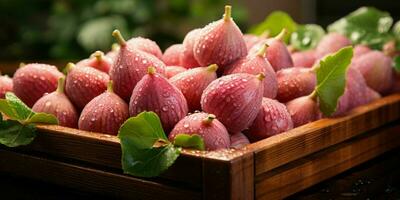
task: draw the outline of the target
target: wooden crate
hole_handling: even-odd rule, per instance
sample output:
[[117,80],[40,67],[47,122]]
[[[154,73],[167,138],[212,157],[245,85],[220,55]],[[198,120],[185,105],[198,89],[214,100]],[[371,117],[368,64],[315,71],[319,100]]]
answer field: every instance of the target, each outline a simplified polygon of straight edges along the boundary
[[249,145],[239,150],[229,150],[214,152],[204,152],[184,150],[174,165],[158,178],[138,178],[123,174],[121,167],[121,151],[119,142],[116,137],[52,125],[38,125],[39,134],[32,144],[21,148],[0,148],[0,171],[21,176],[25,176],[91,192],[122,198],[153,199],[173,199],[281,199],[318,183],[379,155],[400,145],[400,94],[395,94],[378,100],[370,104],[355,109],[346,117],[330,119],[323,119]]

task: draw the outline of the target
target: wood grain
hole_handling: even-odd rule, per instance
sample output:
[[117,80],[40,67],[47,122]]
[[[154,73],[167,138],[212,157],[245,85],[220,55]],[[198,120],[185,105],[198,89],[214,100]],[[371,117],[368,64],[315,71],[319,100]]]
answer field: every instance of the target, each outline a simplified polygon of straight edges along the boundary
[[357,165],[375,157],[400,145],[399,135],[400,131],[400,126],[398,123],[380,129],[331,147],[293,162],[270,171],[256,176],[255,185],[256,199],[282,199],[340,173]]

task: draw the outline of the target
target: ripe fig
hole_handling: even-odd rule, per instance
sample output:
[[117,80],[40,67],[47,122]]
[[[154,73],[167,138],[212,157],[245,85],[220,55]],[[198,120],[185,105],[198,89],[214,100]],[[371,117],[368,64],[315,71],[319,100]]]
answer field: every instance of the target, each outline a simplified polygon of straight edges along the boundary
[[153,41],[149,39],[141,37],[135,37],[128,40],[127,43],[130,47],[131,49],[138,50],[145,52],[154,56],[161,60],[162,58],[162,52],[158,45]]
[[195,42],[201,31],[201,29],[195,29],[187,33],[183,41],[183,48],[182,55],[180,63],[183,67],[188,68],[190,68],[199,67],[200,65],[197,61],[194,56],[194,52],[193,51]]
[[3,77],[0,73],[0,99],[6,98],[5,97],[6,92],[11,92],[13,89],[13,80],[9,77],[7,75],[3,75]]
[[111,45],[113,46],[112,47],[111,51],[107,52],[105,56],[109,58],[109,60],[110,58],[113,63],[115,59],[115,58],[117,55],[120,48],[119,44],[115,43]]
[[265,57],[265,53],[268,46],[264,43],[259,50],[258,54],[250,54],[244,58],[241,59],[232,64],[232,66],[228,67],[224,70],[224,74],[247,73],[256,75],[260,73],[265,74],[264,83],[264,88],[263,97],[274,98],[277,96],[278,84],[275,72],[271,65]]
[[120,127],[125,121],[129,116],[128,110],[128,106],[125,101],[113,92],[112,88],[112,81],[110,81],[105,92],[91,100],[84,108],[81,113],[78,124],[79,129],[89,131],[96,132],[113,135],[117,135]]
[[82,60],[76,64],[76,66],[81,67],[87,66],[92,67],[98,70],[102,71],[108,74],[112,65],[112,59],[105,56],[103,52],[99,51],[95,51],[90,57],[90,58]]
[[347,46],[351,45],[351,41],[346,37],[338,33],[333,32],[326,35],[321,39],[316,48],[316,56],[318,60],[328,54],[330,54],[336,52],[340,49]]
[[314,96],[316,95],[309,95],[307,96],[299,97],[290,101],[286,104],[287,109],[290,114],[293,124],[294,128],[317,120],[320,119],[321,115],[318,105]]
[[203,92],[201,100],[201,105],[204,112],[215,114],[220,121],[225,125],[229,132],[234,133],[240,132],[249,127],[256,117],[260,107],[263,95],[263,85],[264,74],[254,75],[243,73],[238,73],[221,77],[211,82]]
[[230,148],[237,149],[239,149],[249,144],[250,144],[250,142],[249,140],[243,133],[239,132],[238,133],[232,134],[230,137],[230,144],[231,142]]
[[217,78],[216,72],[219,67],[215,64],[206,67],[200,67],[189,69],[186,71],[178,74],[169,79],[170,83],[174,85],[182,92],[186,99],[188,104],[189,111],[201,110],[200,102],[203,91],[209,84]]
[[144,75],[146,75],[148,66],[153,66],[157,69],[158,73],[163,74],[165,73],[165,64],[160,60],[156,57],[150,54],[135,49],[130,46],[132,45],[127,45],[127,43],[124,39],[119,31],[115,30],[113,33],[113,35],[118,41],[120,45],[120,49],[116,58],[113,66],[110,72],[110,77],[113,82],[114,88],[114,92],[126,101],[129,101],[132,91],[137,83],[141,80]]
[[129,110],[130,116],[135,116],[140,113],[144,111],[151,111],[155,112],[159,116],[165,131],[170,131],[178,121],[185,117],[188,112],[187,102],[184,96],[180,90],[169,82],[168,80],[161,75],[157,73],[155,67],[148,67],[148,74],[143,77],[138,83],[133,90],[129,105]]
[[264,42],[269,36],[269,31],[266,31],[259,36],[251,34],[245,34],[244,33],[243,38],[246,44],[247,49],[250,50],[253,46],[262,43],[266,43]]
[[311,68],[314,64],[316,60],[315,50],[308,50],[308,51],[298,52],[293,53],[292,56],[293,63],[294,67],[298,67]]
[[172,142],[177,135],[182,133],[191,135],[193,134],[197,134],[202,137],[205,145],[206,150],[213,151],[211,150],[225,149],[229,148],[230,144],[230,138],[228,133],[226,129],[222,123],[216,119],[215,115],[211,114],[203,113],[195,113],[181,119],[175,126],[169,135],[169,140]]
[[183,53],[183,45],[181,44],[174,44],[166,49],[162,57],[162,61],[168,66],[182,66],[181,61],[181,60]]
[[71,102],[65,94],[64,91],[65,78],[61,77],[58,81],[58,85],[57,90],[40,98],[33,106],[32,109],[35,112],[41,112],[45,113],[52,114],[58,119],[59,125],[68,127],[73,128],[77,128],[78,121],[78,117],[79,113],[76,110]]
[[32,107],[34,103],[46,93],[50,93],[56,90],[57,86],[58,79],[65,76],[54,66],[45,64],[34,63],[28,64],[21,67],[15,72],[13,79],[13,92],[26,104],[30,107]]
[[369,52],[372,51],[368,46],[360,44],[356,45],[355,45],[353,49],[353,58],[355,58],[359,57],[364,54]]
[[304,68],[296,67],[294,68],[283,69],[277,72],[278,90],[276,99],[281,102],[287,102],[294,99],[298,97],[304,96],[312,93],[316,85],[316,76],[312,68]]
[[165,70],[165,74],[168,79],[182,72],[186,71],[186,68],[178,66],[166,66]]
[[222,19],[211,23],[202,29],[195,42],[193,52],[194,50],[194,56],[198,62],[202,66],[206,66],[212,64],[216,64],[222,69],[226,66],[247,55],[247,48],[242,33],[235,23],[231,17],[231,6],[225,6],[225,13]]
[[282,69],[287,68],[293,67],[293,61],[290,53],[287,47],[283,41],[284,36],[287,34],[287,30],[283,29],[280,34],[273,38],[267,39],[267,43],[269,46],[267,49],[266,56],[268,60],[269,61],[276,72]]
[[66,79],[65,91],[68,97],[75,106],[79,110],[83,109],[87,103],[89,103],[92,99],[101,94],[107,89],[107,83],[109,82],[109,78],[108,74],[91,67],[78,67],[71,63],[68,63],[67,66],[68,73]]
[[285,105],[275,100],[267,98],[263,98],[261,107],[256,118],[248,130],[245,131],[245,133],[251,141],[256,141],[278,134],[289,130],[293,128],[293,124],[290,113],[288,111]]

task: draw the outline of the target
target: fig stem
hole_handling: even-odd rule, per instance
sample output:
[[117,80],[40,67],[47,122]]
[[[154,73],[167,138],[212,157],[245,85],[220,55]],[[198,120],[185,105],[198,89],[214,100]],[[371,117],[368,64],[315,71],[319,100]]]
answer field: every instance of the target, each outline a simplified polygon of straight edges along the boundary
[[258,80],[263,81],[265,77],[265,74],[263,73],[258,73],[260,74],[256,75],[257,79],[260,79]]
[[107,84],[107,90],[108,92],[113,93],[113,82],[111,79]]
[[259,37],[263,39],[267,39],[270,35],[270,31],[269,30],[265,30]]
[[117,29],[113,31],[112,36],[118,41],[119,45],[124,46],[126,45],[126,41],[123,37],[121,33],[118,29]]
[[228,21],[231,20],[231,6],[230,5],[226,5],[225,8],[225,12],[223,16],[224,21]]
[[96,59],[96,60],[100,62],[101,61],[102,61],[104,54],[102,51],[97,51],[93,53],[93,55]]
[[55,90],[59,93],[64,93],[65,83],[65,77],[62,77],[58,79],[58,80],[57,90]]
[[65,71],[68,73],[75,67],[75,64],[71,62],[67,63],[67,64],[64,70]]
[[267,43],[264,43],[260,49],[257,54],[259,56],[264,57],[267,49],[269,46]]
[[218,69],[218,65],[216,64],[212,64],[207,67],[207,71],[212,72],[216,72]]
[[316,101],[317,97],[317,93],[315,88],[314,91],[309,95],[309,99],[310,98],[314,101]]
[[111,47],[111,50],[114,51],[118,51],[120,47],[118,43],[113,43]]
[[157,72],[156,71],[155,67],[151,66],[149,66],[148,69],[148,73],[149,75],[153,75]]
[[320,65],[319,61],[318,63],[314,64],[311,68],[312,71],[316,73],[320,66]]
[[282,41],[285,36],[286,36],[288,32],[286,28],[283,28],[280,33],[276,36],[275,37],[276,40]]
[[23,62],[22,61],[19,65],[19,68],[21,68],[25,66],[26,64]]
[[211,124],[212,122],[216,117],[214,114],[208,114],[208,116],[207,117],[203,119],[203,123],[207,125]]

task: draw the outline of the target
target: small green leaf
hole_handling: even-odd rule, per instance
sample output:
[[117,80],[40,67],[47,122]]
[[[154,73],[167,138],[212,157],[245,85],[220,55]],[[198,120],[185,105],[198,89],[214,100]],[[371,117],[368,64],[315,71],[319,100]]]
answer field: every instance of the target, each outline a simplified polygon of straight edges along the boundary
[[17,115],[16,114],[9,104],[7,100],[5,99],[0,99],[0,112],[4,113],[7,116],[11,119],[18,119]]
[[34,125],[32,124],[27,124],[23,125],[21,124],[17,121],[11,120],[2,121],[0,123],[0,143],[9,147],[15,147],[23,145],[26,145],[32,142],[36,135],[36,129]]
[[400,56],[397,56],[393,58],[393,62],[394,62],[393,66],[396,72],[399,73],[400,73]]
[[133,145],[137,148],[141,149],[150,148],[153,146],[156,141],[161,140],[168,141],[168,139],[163,131],[161,122],[157,114],[153,112],[143,112],[136,116],[137,117],[132,117],[125,121],[123,125],[120,127],[118,135],[119,139],[127,138],[131,140]]
[[205,148],[204,142],[202,137],[196,134],[191,135],[185,134],[178,134],[175,138],[173,143],[174,143],[175,146],[178,146],[186,148],[196,149],[200,150],[204,150]]
[[[14,94],[10,92],[7,92],[5,96],[9,106],[13,111],[15,115],[14,116],[16,120],[22,120],[22,121],[26,120],[32,116],[33,116],[34,112],[25,104]],[[11,117],[10,115],[9,117]]]
[[288,32],[287,36],[285,37],[285,41],[288,41],[291,33],[296,30],[297,26],[296,22],[294,22],[292,18],[286,13],[282,11],[275,11],[268,15],[264,21],[250,29],[250,33],[254,34],[259,35],[265,32],[265,31],[269,31],[271,35],[271,36],[275,36],[279,34],[283,28],[286,28]]
[[57,118],[54,115],[45,113],[36,113],[26,121],[28,122],[26,123],[36,123],[53,124],[57,124],[59,123]]
[[344,92],[346,80],[346,75],[347,69],[350,63],[353,56],[353,47],[344,47],[337,52],[326,57],[320,61],[319,67],[316,72],[317,77],[317,81],[316,92],[318,96],[320,109],[324,115],[329,116],[335,112],[339,98]]
[[305,25],[299,25],[297,29],[291,34],[290,41],[291,45],[296,49],[302,50],[306,50],[310,49],[315,48],[321,39],[325,34],[325,32],[323,28],[318,25],[312,24],[307,24]]

